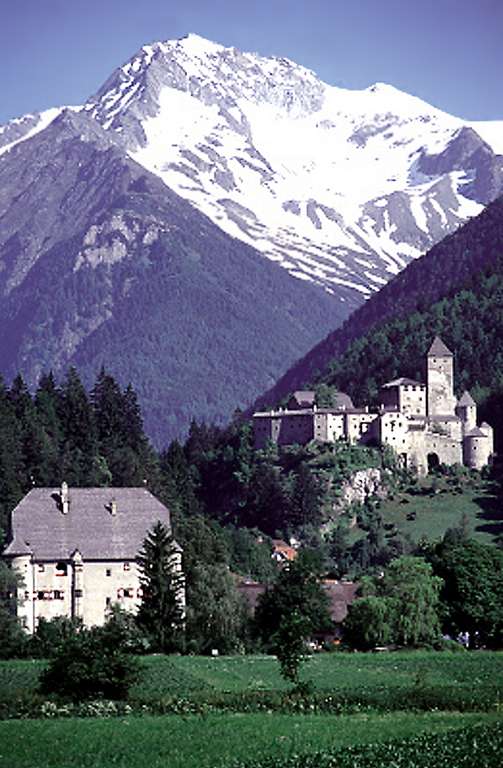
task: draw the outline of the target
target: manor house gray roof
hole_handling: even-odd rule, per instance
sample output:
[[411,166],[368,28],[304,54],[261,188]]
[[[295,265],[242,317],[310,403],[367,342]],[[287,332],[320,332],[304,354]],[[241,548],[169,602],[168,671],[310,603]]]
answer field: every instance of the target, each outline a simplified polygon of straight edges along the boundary
[[145,488],[68,488],[69,501],[68,511],[65,515],[62,510],[60,488],[34,488],[21,500],[12,513],[12,540],[2,554],[10,556],[32,553],[35,560],[59,561],[68,560],[78,548],[84,560],[133,560],[142,547],[147,532],[159,521],[167,528],[171,527],[169,510]]

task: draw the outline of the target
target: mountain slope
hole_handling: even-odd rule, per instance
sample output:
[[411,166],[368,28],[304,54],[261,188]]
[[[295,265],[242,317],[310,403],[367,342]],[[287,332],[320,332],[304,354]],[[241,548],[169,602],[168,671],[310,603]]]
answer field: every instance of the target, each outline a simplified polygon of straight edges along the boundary
[[294,389],[323,382],[349,392],[357,401],[364,402],[376,395],[376,386],[399,375],[422,379],[424,375],[422,369],[424,353],[432,337],[439,334],[457,354],[457,389],[476,386],[497,390],[503,381],[503,294],[503,197],[491,204],[478,216],[436,246],[426,255],[409,266],[349,318],[342,327],[331,334],[292,367],[268,393],[259,399],[257,406],[261,407],[277,402]]
[[[128,157],[87,114],[65,111],[44,131],[9,150],[0,166],[0,228],[2,243],[2,301],[0,307],[0,343],[3,371],[11,378],[19,369],[33,386],[42,370],[52,368],[59,374],[70,364],[77,364],[89,384],[102,363],[124,383],[132,380],[145,412],[147,429],[159,445],[186,430],[191,417],[221,421],[228,419],[236,406],[245,404],[278,375],[287,360],[292,362],[320,336],[341,319],[333,300],[319,288],[301,283],[251,249],[228,236]],[[15,184],[18,193],[14,200],[7,192]]]
[[[251,245],[301,279],[321,284],[351,311],[409,263],[503,192],[503,154],[503,126],[499,123],[470,123],[449,115],[412,96],[380,82],[362,91],[351,91],[322,83],[313,72],[285,58],[268,58],[219,45],[193,34],[182,39],[146,45],[117,70],[80,109],[93,118],[136,160],[209,217],[223,230]],[[59,110],[19,119],[0,129],[0,152],[41,130]]]
[[190,34],[184,39],[145,46],[112,76],[84,107],[109,131],[117,133],[132,156],[231,234],[253,245],[297,276],[317,282],[353,308],[416,257],[481,210],[482,206],[503,192],[503,158],[481,136],[492,136],[486,125],[470,125],[386,84],[376,84],[361,92],[327,86],[310,71],[284,58],[268,58],[227,48]]
[[[0,128],[0,369],[10,378],[20,369],[32,386],[43,369],[78,365],[89,385],[102,363],[124,383],[131,379],[139,394],[150,433],[159,444],[186,430],[190,418],[221,421],[275,382],[281,373],[422,252],[478,212],[503,189],[503,147],[493,124],[469,124],[381,83],[362,91],[349,91],[324,84],[310,71],[286,59],[243,53],[191,35],[181,40],[145,46],[118,70],[84,105],[25,116]],[[447,259],[435,280],[454,280],[460,265]],[[361,317],[387,315],[382,302],[366,303]]]

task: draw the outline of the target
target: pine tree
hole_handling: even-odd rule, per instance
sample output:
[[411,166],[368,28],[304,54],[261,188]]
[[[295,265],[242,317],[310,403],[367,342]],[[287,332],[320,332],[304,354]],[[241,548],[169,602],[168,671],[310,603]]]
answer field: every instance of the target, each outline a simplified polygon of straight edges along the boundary
[[70,471],[71,479],[66,480],[71,484],[86,486],[98,485],[95,471],[98,452],[98,442],[94,417],[87,393],[78,375],[76,368],[71,367],[63,384],[60,411],[60,416],[64,433],[63,458],[63,469],[65,473]]
[[156,457],[144,433],[141,413],[136,394],[130,384],[123,393],[115,379],[102,368],[99,374],[91,395],[100,453],[106,463],[111,475],[111,483],[116,486],[141,486],[146,479],[151,486],[155,482],[157,469]]
[[172,514],[181,518],[199,513],[200,505],[196,493],[196,483],[193,469],[189,466],[182,447],[179,442],[175,440],[170,445],[168,449],[161,454],[160,459],[161,486],[160,493],[161,498],[169,507]]
[[61,393],[56,384],[51,371],[40,378],[34,401],[36,412],[37,421],[42,432],[42,455],[39,464],[39,485],[44,486],[50,486],[59,485],[62,480],[60,455],[63,435],[62,426],[59,415],[61,404]]
[[137,559],[141,572],[140,580],[143,592],[142,602],[138,614],[138,624],[151,639],[153,650],[164,652],[176,650],[180,644],[184,620],[184,586],[182,572],[177,569],[178,553],[173,537],[166,527],[159,520],[147,535],[143,543],[143,547]]
[[6,535],[9,513],[19,501],[27,487],[28,480],[23,461],[22,445],[20,436],[21,428],[3,381],[0,376],[0,539]]

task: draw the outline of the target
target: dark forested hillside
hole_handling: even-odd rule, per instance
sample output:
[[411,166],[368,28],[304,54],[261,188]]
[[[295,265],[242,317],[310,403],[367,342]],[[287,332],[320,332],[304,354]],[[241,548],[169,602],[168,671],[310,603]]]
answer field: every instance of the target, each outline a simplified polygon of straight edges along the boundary
[[421,380],[425,379],[425,356],[434,335],[440,335],[455,355],[455,387],[458,394],[468,388],[482,407],[481,413],[496,429],[496,446],[501,452],[503,444],[503,257],[496,262],[491,270],[472,278],[469,285],[452,296],[435,303],[427,310],[414,312],[404,318],[385,323],[351,343],[344,353],[331,361],[324,371],[313,377],[312,384],[319,386],[329,386],[349,393],[356,402],[376,404],[378,389],[381,384],[402,375]]
[[[221,423],[227,421],[238,406],[244,407],[345,316],[344,304],[337,302],[320,287],[296,279],[251,248],[230,237],[156,178],[124,155],[105,132],[85,114],[67,112],[32,140],[13,147],[0,164],[0,370],[10,380],[20,371],[32,389],[43,372],[51,369],[60,377],[71,364],[77,366],[85,384],[89,387],[103,364],[124,386],[131,380],[142,404],[147,432],[161,446],[187,431],[192,417]],[[17,191],[16,201],[6,192],[14,186]]]
[[[342,325],[300,360],[265,394],[255,404],[260,407],[276,403],[291,391],[313,382],[324,380],[329,369],[337,370],[342,387],[361,397],[367,397],[366,386],[371,395],[376,383],[391,377],[399,360],[404,374],[418,372],[417,354],[423,354],[426,336],[433,329],[443,335],[456,349],[462,346],[465,351],[459,354],[458,372],[472,370],[465,367],[470,357],[480,358],[480,363],[473,363],[473,373],[466,373],[465,379],[475,382],[487,381],[488,366],[494,367],[494,356],[498,349],[497,333],[491,333],[493,309],[498,317],[497,300],[489,300],[490,307],[482,318],[472,318],[473,310],[472,304],[477,305],[477,277],[482,272],[501,274],[500,259],[503,255],[503,198],[499,198],[485,209],[482,213],[436,245],[423,257],[412,263],[371,298]],[[354,360],[355,351],[348,357],[341,358],[351,343],[394,318],[403,318],[411,334],[406,345],[401,337],[403,329],[399,324],[390,329],[392,352],[387,352],[386,346],[380,349],[383,339],[374,332],[356,345],[355,350],[363,350],[361,354],[362,365],[368,364],[367,385],[351,367],[350,362]],[[449,302],[434,310],[431,321],[426,319],[425,310],[444,297],[453,297],[463,288],[473,285],[473,297],[459,295],[453,303],[452,312],[457,313],[456,330],[451,337],[448,324],[444,325],[441,316],[443,312],[449,314]],[[493,343],[492,353],[488,355],[487,342],[479,346],[478,336],[486,336],[485,323]],[[428,327],[421,337],[421,316]],[[379,358],[365,358],[371,348]],[[472,319],[479,327],[469,328]],[[409,357],[404,353],[404,349],[410,349]],[[343,369],[347,370],[346,380],[342,373]]]

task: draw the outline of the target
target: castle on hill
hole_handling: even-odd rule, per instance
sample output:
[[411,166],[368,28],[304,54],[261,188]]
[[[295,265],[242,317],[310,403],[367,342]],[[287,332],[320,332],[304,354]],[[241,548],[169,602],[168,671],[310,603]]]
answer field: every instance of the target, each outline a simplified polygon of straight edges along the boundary
[[454,394],[454,356],[440,338],[436,337],[427,353],[426,384],[402,377],[385,384],[380,389],[379,408],[372,411],[367,407],[355,408],[349,396],[338,392],[331,408],[317,408],[313,391],[296,391],[290,400],[286,409],[258,412],[253,415],[255,448],[263,448],[269,440],[280,445],[305,444],[312,440],[332,442],[342,439],[352,443],[376,443],[392,447],[404,465],[423,475],[439,464],[463,464],[472,468],[480,469],[490,462],[494,449],[493,428],[485,422],[477,427],[477,405],[467,391],[458,400]]

